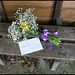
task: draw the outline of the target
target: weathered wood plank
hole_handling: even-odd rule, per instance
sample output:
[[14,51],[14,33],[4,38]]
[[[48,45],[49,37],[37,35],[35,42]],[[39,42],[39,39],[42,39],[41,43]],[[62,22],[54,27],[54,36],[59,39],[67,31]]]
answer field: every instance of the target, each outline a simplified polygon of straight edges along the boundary
[[60,60],[55,60],[52,66],[51,71],[55,71],[57,68],[60,62]]
[[[61,42],[60,46],[62,47],[58,47],[54,45],[53,44],[53,48],[52,51],[50,51],[48,50],[49,44],[49,42],[43,42],[41,41],[44,48],[43,50],[29,54],[28,54],[24,56],[31,57],[38,58],[42,57],[40,58],[52,59],[56,59],[69,60],[75,60],[75,44],[70,44],[66,43],[62,44]],[[0,54],[10,55],[14,55],[21,56],[20,51],[18,45],[19,44],[14,44],[12,40],[10,39],[0,38]]]
[[57,1],[56,4],[54,15],[54,19],[55,19],[59,18],[60,14],[63,1]]
[[3,19],[3,21],[8,22],[8,19],[4,8],[3,3],[4,2],[0,1],[0,6]]
[[[0,54],[13,55],[20,55],[20,52],[18,44],[14,44],[11,39],[0,38]],[[2,41],[1,42],[1,40],[2,40]]]
[[[50,21],[53,19],[50,17],[37,17],[37,18],[36,22],[39,23],[47,24],[51,22]],[[8,18],[10,22],[15,21],[15,18],[12,16],[8,16]]]
[[5,65],[1,59],[0,57],[0,65]]
[[[37,6],[33,12],[34,15],[38,17],[37,20],[37,22],[43,24],[41,23],[46,24],[47,22],[47,24],[51,21],[52,17],[51,18],[52,14],[53,8],[37,8]],[[18,9],[18,7],[10,7],[12,8],[8,7],[5,7],[5,10],[7,14],[7,16],[10,22],[12,22],[14,19],[14,14]],[[25,9],[28,9],[28,7],[23,7],[24,9],[25,12]],[[31,8],[31,7],[30,6],[30,8]],[[14,10],[14,8],[15,8],[15,9]],[[12,9],[12,10],[11,11],[11,9]]]
[[55,1],[3,1],[4,6],[37,6],[44,7],[48,7],[53,6],[54,2]]
[[62,7],[65,8],[75,8],[75,1],[63,1],[63,3]]
[[[40,29],[41,27],[47,29],[51,32],[55,32],[57,29],[61,34],[59,36],[60,39],[63,40],[67,40],[74,41],[73,43],[71,42],[69,43],[65,42],[67,43],[62,43],[58,46],[53,45],[53,47],[52,51],[50,51],[48,50],[49,46],[49,42],[47,42],[41,41],[42,44],[44,48],[43,50],[29,54],[25,55],[25,56],[29,57],[40,58],[41,57],[42,58],[51,59],[55,59],[70,60],[75,60],[75,31],[75,27],[71,27],[59,26],[52,26],[44,25],[40,25]],[[2,38],[0,38],[0,54],[10,55],[14,55],[21,56],[20,51],[18,45],[19,44],[14,44],[12,40],[13,39],[6,39],[6,37],[5,36]],[[7,24],[5,23],[2,24],[1,22],[0,27],[0,35],[5,35],[7,34],[7,29],[10,24],[8,22]]]
[[70,9],[62,8],[61,10],[61,14],[62,18],[70,18],[75,19],[75,9]]
[[63,19],[63,23],[64,25],[68,25],[73,22],[75,21],[75,1],[63,1],[63,3],[61,11],[61,16]]
[[75,60],[75,44],[70,44],[64,43],[66,44],[61,44],[59,45],[63,48],[57,47],[53,45],[53,47],[52,51],[49,51],[47,48],[49,47],[49,43],[47,42],[43,42],[42,44],[44,48],[44,50],[33,53],[27,55],[25,56],[35,57],[40,58],[38,57],[49,59],[56,59],[69,60]]
[[0,14],[1,12],[1,7],[0,9]]
[[[51,32],[59,31],[60,33],[61,34],[56,37],[59,37],[62,41],[63,39],[68,40],[74,40],[75,42],[75,27],[71,27],[63,26],[55,26],[43,25],[39,25],[40,28],[47,29]],[[7,30],[9,25],[11,25],[11,23],[0,23],[0,35],[3,35],[1,34],[6,35],[7,34]]]
[[2,15],[0,13],[0,23],[2,19]]
[[[29,8],[35,8],[34,12],[32,13],[36,16],[49,17],[53,16],[52,15],[52,14],[54,7],[54,2],[56,1],[3,1],[3,3],[5,10],[7,14],[7,16],[10,22],[11,22],[12,18],[9,16],[14,16],[14,14],[18,9],[20,7],[24,8],[24,11]],[[46,20],[47,23],[46,17],[44,20]],[[9,19],[9,17],[10,17],[10,18]],[[39,22],[40,22],[40,21],[39,20]],[[43,21],[43,22],[44,22],[45,21]]]
[[69,25],[70,23],[75,22],[75,19],[71,18],[63,18],[63,24],[65,25]]
[[63,26],[55,26],[43,25],[45,26],[41,25],[40,26],[41,28],[46,29],[47,29],[51,32],[55,32],[56,31],[60,32],[60,35],[56,36],[59,37],[61,40],[66,39],[64,40],[68,40],[72,39],[70,40],[75,40],[75,27],[71,27]]
[[[38,8],[40,7],[35,7],[35,11],[34,9],[33,14],[36,16],[52,16],[52,13],[54,8],[40,8],[42,7]],[[8,7],[4,7],[7,14],[7,16],[14,16],[14,12],[15,14],[16,12],[17,11],[19,7],[10,7],[12,8]],[[32,9],[34,7],[22,7],[24,12],[27,10],[25,9],[31,8]]]
[[58,25],[62,25],[62,19],[60,15],[62,5],[63,1],[56,1],[56,6],[55,7],[53,20],[56,21],[57,26]]

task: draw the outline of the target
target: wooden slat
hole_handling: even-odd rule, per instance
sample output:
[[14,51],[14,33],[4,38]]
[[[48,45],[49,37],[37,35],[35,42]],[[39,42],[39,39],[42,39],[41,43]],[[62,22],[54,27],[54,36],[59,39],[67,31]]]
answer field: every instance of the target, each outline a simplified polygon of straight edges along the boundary
[[[12,54],[16,55],[20,55],[20,51],[18,45],[13,43],[11,40],[12,39],[6,39],[4,40],[4,38],[0,38],[0,50],[1,54],[5,54],[8,55],[6,54],[11,55]],[[11,47],[12,48],[9,48],[9,44]],[[4,46],[7,46],[5,47],[3,47],[3,46],[4,43]],[[6,41],[5,42],[5,43],[2,42]],[[2,39],[3,41],[1,41]]]
[[[36,22],[39,23],[43,23],[47,24],[53,19],[50,17],[37,17],[37,18]],[[10,22],[15,21],[15,18],[12,16],[8,16],[8,18]]]
[[[48,50],[49,44],[49,42],[41,42],[44,48],[43,50],[29,54],[25,55],[26,56],[35,58],[39,58],[42,57],[40,58],[53,59],[61,59],[66,60],[64,59],[69,60],[75,60],[75,44],[66,44],[68,43],[62,44],[62,43],[59,45],[63,47],[61,48],[54,45],[53,46],[53,50],[51,51]],[[10,55],[14,55],[21,56],[20,51],[18,45],[19,44],[14,44],[11,39],[0,38],[0,54]]]
[[[34,11],[33,11],[33,13],[35,16],[52,16],[53,8],[37,8],[36,6]],[[7,14],[7,16],[14,16],[14,13],[16,13],[17,10],[18,10],[19,7],[12,7],[10,8],[10,7],[5,7],[5,10]],[[23,7],[24,13],[26,11],[26,9],[28,9],[29,7]],[[30,8],[31,8],[31,7]]]
[[1,13],[3,14],[1,14],[3,18],[3,21],[8,22],[8,19],[4,8],[3,3],[4,2],[0,1],[0,5]]
[[[68,25],[68,26],[73,22],[75,22],[75,19],[63,18],[63,25]],[[75,23],[73,26],[75,27]]]
[[[53,8],[35,8],[35,10],[33,12],[34,15],[38,17],[37,20],[38,23],[40,23],[38,22],[47,24],[53,19],[51,18],[52,14]],[[8,18],[10,22],[14,20],[14,13],[17,11],[18,7],[13,8],[15,7],[10,8],[8,7],[6,8],[5,8],[7,15]],[[29,7],[24,7],[23,6],[24,10],[28,8]]]
[[75,8],[75,1],[63,1],[62,9],[63,8]]
[[4,6],[34,6],[47,7],[53,7],[54,1],[3,1]]
[[62,46],[62,48],[58,47],[57,47],[53,45],[53,47],[52,51],[50,51],[48,50],[49,44],[48,42],[43,42],[42,44],[44,48],[44,50],[42,51],[36,52],[31,54],[25,55],[27,56],[40,58],[38,57],[42,58],[49,59],[56,59],[69,60],[75,60],[75,49],[74,51],[75,47],[75,44],[66,44],[68,43],[62,44],[61,42],[60,46]]
[[[28,9],[28,8],[35,8],[35,10],[33,12],[34,15],[38,17],[43,17],[43,18],[40,19],[40,20],[38,18],[39,22],[42,22],[42,21],[40,21],[42,19],[47,21],[43,21],[45,23],[45,22],[48,22],[51,18],[53,13],[53,9],[54,9],[54,3],[55,3],[55,1],[3,1],[4,7],[7,14],[8,19],[11,16],[12,17],[13,16],[14,17],[14,14],[18,10],[19,7],[21,7],[24,8],[24,11],[26,11],[26,9]],[[9,19],[9,21],[12,21],[12,18]],[[48,17],[48,19],[47,18],[44,18],[44,17]],[[50,18],[49,18],[50,17]],[[46,19],[47,19],[47,20]]]
[[[61,34],[56,37],[58,37],[62,40],[70,40],[75,41],[75,27],[69,27],[65,26],[67,27],[63,26],[55,26],[43,25],[39,25],[40,28],[47,29],[51,32],[59,31],[60,33]],[[7,32],[8,26],[12,24],[7,24],[9,23],[5,24],[0,24],[0,35],[5,35]]]
[[63,24],[65,26],[69,26],[70,24],[70,22],[63,21],[62,25]]
[[1,10],[0,8],[0,12],[1,14]]
[[63,1],[62,9],[61,12],[61,16],[63,19],[63,24],[67,25],[71,25],[69,24],[75,21],[75,1]]
[[55,32],[56,31],[60,32],[60,35],[56,36],[63,40],[65,39],[66,40],[70,40],[70,39],[75,41],[75,27],[69,27],[65,26],[67,27],[63,26],[53,26],[43,25],[45,26],[41,25],[40,27],[44,29],[47,29],[51,32]]
[[[50,17],[37,17],[37,21],[36,19],[37,23],[45,24],[49,24],[50,22],[51,20],[52,22],[52,18]],[[73,22],[75,21],[75,19],[63,18],[63,25],[68,25]],[[10,22],[15,21],[15,18],[12,16],[8,16],[8,18]]]
[[71,18],[70,19],[68,18],[63,18],[63,21],[70,23],[74,22],[75,20],[75,19]]
[[75,19],[75,9],[68,9],[62,8],[61,13],[62,18],[70,18]]
[[54,19],[55,19],[59,18],[60,14],[63,1],[57,1],[56,4],[54,15]]
[[0,8],[0,14],[1,12],[1,6]]
[[62,5],[63,1],[56,1],[55,7],[54,10],[53,19],[53,23],[55,20],[56,25],[62,25],[62,19],[60,15]]
[[[53,45],[53,47],[52,51],[50,51],[48,50],[49,46],[49,42],[47,42],[41,41],[42,44],[44,48],[43,50],[29,54],[25,55],[26,56],[28,57],[39,58],[39,57],[49,59],[61,59],[66,60],[64,59],[69,60],[75,60],[75,44],[71,43],[61,43],[60,46],[57,46]],[[67,40],[75,41],[75,27],[71,27],[59,26],[55,26],[43,25],[45,26],[41,25],[40,24],[40,29],[41,27],[47,29],[51,32],[53,32],[57,30],[60,32],[59,38],[62,40],[66,39]],[[2,37],[4,38],[0,38],[0,54],[10,55],[14,55],[21,56],[18,44],[16,43],[17,44],[13,43],[12,39],[6,39],[5,36]],[[10,24],[8,23],[0,23],[0,35],[8,35],[7,34],[7,29]]]
[[42,24],[50,24],[50,21],[53,19],[50,17],[37,17],[37,18],[36,22]]

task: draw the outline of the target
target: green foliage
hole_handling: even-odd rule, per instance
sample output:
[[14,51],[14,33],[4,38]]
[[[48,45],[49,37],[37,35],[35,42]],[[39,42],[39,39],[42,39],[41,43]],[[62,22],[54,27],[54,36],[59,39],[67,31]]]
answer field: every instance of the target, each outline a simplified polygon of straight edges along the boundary
[[48,41],[50,41],[54,44],[57,46],[58,46],[61,41],[59,41],[61,40],[54,37],[50,36],[49,35],[50,40],[48,38]]

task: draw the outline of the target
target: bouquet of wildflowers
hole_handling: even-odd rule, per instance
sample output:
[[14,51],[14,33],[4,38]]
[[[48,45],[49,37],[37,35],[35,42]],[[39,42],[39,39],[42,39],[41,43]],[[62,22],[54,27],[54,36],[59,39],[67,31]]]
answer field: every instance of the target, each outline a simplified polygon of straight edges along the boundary
[[47,31],[49,30],[45,29],[43,31],[39,28],[37,23],[36,22],[37,17],[35,17],[32,13],[32,12],[34,9],[35,8],[31,9],[30,8],[25,11],[27,12],[23,12],[23,8],[19,8],[15,14],[15,16],[14,16],[16,21],[12,22],[11,26],[9,26],[8,31],[8,36],[7,34],[8,38],[12,38],[14,42],[18,42],[24,40],[26,40],[32,37],[37,37],[45,41],[47,41],[47,39],[50,43],[49,49],[52,50],[52,43],[56,45],[57,47],[61,41],[59,41],[61,40],[54,37],[50,36],[53,35],[59,35],[58,31],[54,33],[51,33]]

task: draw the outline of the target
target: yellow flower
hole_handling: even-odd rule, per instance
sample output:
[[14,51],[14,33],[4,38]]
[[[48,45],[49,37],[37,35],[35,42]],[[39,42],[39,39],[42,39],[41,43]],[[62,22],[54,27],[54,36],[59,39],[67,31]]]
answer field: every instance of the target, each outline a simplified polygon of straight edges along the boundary
[[25,30],[29,30],[30,26],[26,24],[28,23],[25,22],[24,21],[20,27],[23,28],[25,28]]

